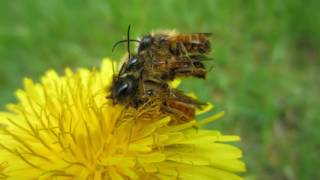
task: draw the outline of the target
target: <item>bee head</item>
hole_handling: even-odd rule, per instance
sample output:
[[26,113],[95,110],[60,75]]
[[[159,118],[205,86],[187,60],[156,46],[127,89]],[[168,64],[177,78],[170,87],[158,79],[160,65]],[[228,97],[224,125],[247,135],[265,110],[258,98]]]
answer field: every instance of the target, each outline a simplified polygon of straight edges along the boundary
[[111,93],[107,98],[112,99],[114,103],[123,103],[125,102],[136,94],[138,89],[138,79],[136,78],[132,75],[126,75],[128,76],[121,77],[114,79],[114,81],[110,89]]
[[151,44],[152,44],[154,40],[153,36],[149,35],[145,36],[141,39],[141,40],[139,44],[138,51],[139,52],[144,50],[151,46]]
[[140,71],[143,67],[143,59],[139,58],[139,56],[137,55],[132,55],[134,56],[130,56],[126,64],[125,69],[124,71],[127,72],[136,72]]

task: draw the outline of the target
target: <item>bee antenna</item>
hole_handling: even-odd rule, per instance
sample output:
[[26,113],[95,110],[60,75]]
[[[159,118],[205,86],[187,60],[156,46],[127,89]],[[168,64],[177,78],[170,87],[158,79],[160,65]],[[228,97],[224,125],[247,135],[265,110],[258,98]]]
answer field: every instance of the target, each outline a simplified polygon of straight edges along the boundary
[[112,64],[113,78],[113,83],[117,80],[119,80],[119,75],[120,74],[116,75],[115,65],[114,67],[114,63],[112,60]]
[[128,57],[129,55],[128,59],[130,59],[130,54],[131,56],[130,51],[130,40],[129,42],[130,36],[130,32],[131,24],[129,24],[127,34],[127,43]]
[[115,43],[112,48],[112,53],[116,47],[120,44],[126,42],[127,42],[127,45],[129,57],[130,59],[130,42],[136,42],[140,43],[140,41],[135,39],[130,39],[130,32],[131,24],[129,24],[127,34],[127,39],[125,40],[121,40]]
[[115,75],[115,68],[113,60],[112,62],[111,60],[112,66],[113,75]]
[[136,42],[140,43],[140,41],[139,40],[131,39],[127,40],[126,38],[126,40],[122,40],[118,41],[114,44],[112,48],[112,53],[116,47],[117,46],[122,43],[130,41],[128,42]]

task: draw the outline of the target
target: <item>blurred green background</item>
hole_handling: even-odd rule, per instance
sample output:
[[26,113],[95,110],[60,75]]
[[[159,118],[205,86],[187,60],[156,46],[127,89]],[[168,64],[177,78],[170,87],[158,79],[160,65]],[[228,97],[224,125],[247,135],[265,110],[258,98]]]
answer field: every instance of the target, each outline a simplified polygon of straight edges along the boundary
[[214,66],[207,81],[199,80],[187,80],[181,87],[187,91],[196,92],[201,99],[214,102],[218,110],[226,110],[226,115],[223,120],[213,124],[212,128],[218,128],[229,134],[238,133],[242,138],[240,145],[244,150],[248,171],[245,175],[248,179],[307,179],[320,179],[320,130],[320,97],[319,63],[320,37],[320,1],[284,0],[253,1],[245,0],[214,0],[194,1],[148,0],[129,1],[122,3],[118,1],[90,0],[34,0],[30,1],[14,0],[1,0],[0,8],[0,103],[3,107],[6,103],[14,102],[14,90],[22,86],[22,77],[31,77],[37,80],[47,69],[52,68],[62,73],[65,67],[86,67],[99,66],[101,59],[106,56],[119,59],[126,49],[119,47],[115,53],[111,53],[111,47],[116,41],[124,38],[128,25],[133,24],[132,37],[142,36],[154,29],[176,29],[183,32],[213,32],[215,36],[213,44],[214,50],[212,54],[215,60],[208,63]]

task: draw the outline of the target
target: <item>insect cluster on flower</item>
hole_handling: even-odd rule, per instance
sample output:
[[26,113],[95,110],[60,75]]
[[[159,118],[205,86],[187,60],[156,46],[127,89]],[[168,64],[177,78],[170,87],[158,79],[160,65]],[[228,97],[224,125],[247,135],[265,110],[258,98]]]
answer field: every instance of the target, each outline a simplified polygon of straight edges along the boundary
[[[112,100],[114,104],[121,104],[129,107],[138,108],[150,104],[158,104],[161,113],[169,115],[174,120],[178,122],[185,121],[189,121],[194,118],[196,109],[203,109],[206,104],[186,95],[180,90],[170,87],[169,83],[177,78],[190,77],[205,78],[207,74],[207,70],[202,62],[210,59],[207,55],[210,51],[210,43],[209,39],[210,33],[201,33],[179,34],[172,31],[168,32],[160,32],[143,36],[141,40],[130,39],[130,25],[128,29],[127,39],[119,41],[114,45],[113,50],[118,44],[127,42],[128,56],[122,65],[118,73],[114,75],[108,98]],[[130,42],[138,42],[138,46],[136,52],[130,54]]]

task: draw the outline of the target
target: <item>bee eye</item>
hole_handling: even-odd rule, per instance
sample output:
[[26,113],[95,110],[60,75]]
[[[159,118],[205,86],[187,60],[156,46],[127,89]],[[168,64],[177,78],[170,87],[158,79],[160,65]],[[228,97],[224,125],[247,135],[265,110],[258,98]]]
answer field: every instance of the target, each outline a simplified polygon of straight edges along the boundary
[[128,61],[128,63],[126,69],[128,71],[132,70],[138,66],[139,64],[138,58],[136,56],[132,56]]
[[138,72],[143,69],[143,65],[144,61],[142,57],[141,59],[138,55],[135,55],[131,57],[130,58],[127,63],[125,68],[125,72]]
[[138,81],[134,76],[128,75],[130,76],[121,77],[115,85],[112,90],[112,96],[120,102],[125,100],[126,98],[131,96],[135,94],[137,90],[138,84],[137,85]]
[[128,92],[130,91],[131,87],[131,83],[125,83],[127,82],[119,84],[119,86],[116,92],[116,93],[119,97],[119,95],[124,95]]
[[133,82],[129,79],[123,79],[118,85],[116,90],[116,94],[119,96],[121,96],[125,95],[130,94],[131,91],[132,93],[133,87]]
[[138,51],[140,51],[144,50],[150,46],[153,41],[153,37],[150,35],[146,35],[148,36],[144,36],[141,41],[139,45]]

